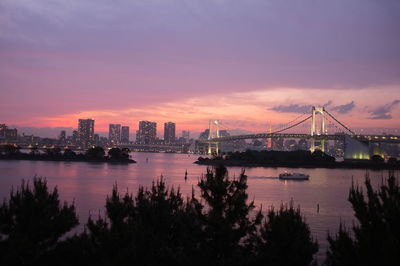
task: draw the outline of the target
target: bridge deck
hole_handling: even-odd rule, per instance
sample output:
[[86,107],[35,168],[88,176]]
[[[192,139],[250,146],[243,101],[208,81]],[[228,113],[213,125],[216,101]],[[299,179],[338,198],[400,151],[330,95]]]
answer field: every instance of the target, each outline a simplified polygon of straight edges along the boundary
[[[281,138],[302,139],[328,140],[344,140],[346,135],[342,134],[312,135],[308,134],[288,133],[262,133],[258,134],[251,134],[231,136],[225,137],[213,138],[209,140],[200,140],[205,143],[212,142],[225,142],[238,140],[253,139]],[[357,140],[362,141],[377,142],[400,143],[400,136],[382,135],[352,135],[351,137]]]

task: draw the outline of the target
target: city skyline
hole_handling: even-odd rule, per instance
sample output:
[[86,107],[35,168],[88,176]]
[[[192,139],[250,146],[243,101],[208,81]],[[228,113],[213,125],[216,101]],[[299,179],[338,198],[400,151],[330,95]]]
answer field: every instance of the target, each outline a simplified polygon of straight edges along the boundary
[[[81,118],[90,117],[96,120],[96,131],[106,135],[109,123],[127,124],[133,129],[136,121],[146,120],[159,122],[175,121],[178,131],[202,132],[210,119],[219,119],[229,128],[254,132],[266,132],[270,125],[278,126],[292,120],[315,105],[323,105],[346,124],[355,129],[380,128],[384,131],[400,128],[400,50],[399,18],[400,4],[394,1],[355,0],[351,1],[284,3],[276,0],[234,1],[211,0],[201,1],[123,1],[112,3],[108,1],[73,3],[58,0],[35,2],[20,0],[0,2],[2,28],[0,32],[0,90],[2,94],[0,122],[20,128],[51,128],[42,130],[48,134],[58,127],[76,128],[76,121]],[[160,127],[157,134],[163,135]]]

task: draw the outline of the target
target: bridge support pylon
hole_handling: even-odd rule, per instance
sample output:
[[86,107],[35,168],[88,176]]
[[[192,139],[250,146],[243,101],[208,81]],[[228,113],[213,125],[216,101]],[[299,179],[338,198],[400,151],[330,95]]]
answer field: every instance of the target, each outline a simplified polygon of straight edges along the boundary
[[[218,155],[220,151],[219,148],[219,143],[217,142],[212,142],[211,140],[214,138],[219,138],[220,136],[219,123],[220,125],[219,120],[209,120],[209,126],[208,145],[208,154],[210,155],[214,154],[214,153]],[[213,149],[214,147],[214,151],[213,153]]]
[[[325,140],[320,140],[318,145],[316,145],[315,135],[325,135],[327,134],[327,130],[325,126],[325,111],[324,107],[317,107],[313,106],[312,109],[312,113],[311,132],[311,144],[310,151],[313,152],[318,148],[319,149],[323,152],[325,151]],[[319,128],[317,125],[317,115],[320,115],[320,123]]]

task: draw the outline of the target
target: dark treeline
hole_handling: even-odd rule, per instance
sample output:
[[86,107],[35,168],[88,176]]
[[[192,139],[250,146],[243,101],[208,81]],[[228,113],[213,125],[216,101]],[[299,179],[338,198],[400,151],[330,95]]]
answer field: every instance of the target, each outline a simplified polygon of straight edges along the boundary
[[12,145],[2,145],[0,148],[0,159],[8,159],[31,160],[61,161],[80,161],[103,162],[115,162],[134,163],[135,161],[130,158],[129,154],[130,150],[126,148],[112,148],[108,151],[106,156],[104,148],[98,146],[90,148],[84,153],[77,153],[70,149],[50,148],[45,149],[44,152],[40,152],[38,148],[32,148],[29,153],[21,153],[19,147]]
[[[20,188],[11,191],[9,199],[4,201],[0,208],[0,265],[317,265],[312,256],[318,251],[318,245],[311,236],[309,228],[298,208],[294,208],[293,204],[283,205],[278,209],[269,208],[264,217],[262,210],[256,210],[253,202],[248,200],[247,187],[247,178],[244,172],[236,179],[229,178],[226,168],[218,167],[209,171],[199,179],[200,199],[196,198],[194,190],[191,196],[183,197],[178,189],[168,188],[162,179],[154,183],[149,189],[140,187],[135,196],[128,193],[121,194],[115,186],[106,200],[106,216],[90,217],[86,223],[84,232],[68,237],[64,235],[79,224],[74,204],[60,203],[57,189],[50,191],[47,186],[46,181],[40,178],[34,178],[32,186],[23,182]],[[377,192],[372,190],[369,179],[366,180],[367,196],[356,186],[351,187],[349,199],[353,206],[359,223],[352,228],[355,237],[350,236],[348,231],[342,224],[337,236],[329,236],[330,247],[327,256],[326,265],[397,265],[399,258],[400,189],[392,174]]]
[[247,150],[244,152],[230,152],[222,156],[218,156],[211,158],[207,158],[199,157],[196,163],[198,164],[211,165],[218,165],[222,164],[228,166],[261,166],[284,167],[299,167],[303,168],[307,167],[316,168],[314,167],[335,168],[359,168],[364,169],[368,168],[377,169],[400,169],[400,162],[395,158],[390,158],[386,164],[380,155],[373,155],[370,160],[355,160],[339,162],[335,162],[335,158],[317,149],[313,152],[304,150],[288,151],[263,151]]

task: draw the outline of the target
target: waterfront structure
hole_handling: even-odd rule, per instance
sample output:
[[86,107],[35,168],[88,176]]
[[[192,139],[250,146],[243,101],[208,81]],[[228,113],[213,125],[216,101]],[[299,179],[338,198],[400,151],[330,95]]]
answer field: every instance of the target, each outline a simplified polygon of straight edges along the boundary
[[139,121],[139,128],[136,141],[141,144],[154,144],[156,141],[156,126],[157,126],[156,122],[148,121]]
[[109,140],[110,144],[115,145],[120,143],[121,139],[121,125],[119,124],[109,124]]
[[89,147],[94,144],[94,124],[95,120],[91,119],[79,119],[78,124],[78,129],[77,134],[78,139],[77,141],[79,145],[83,148],[85,148]]
[[8,126],[7,128],[6,124],[0,124],[0,139],[5,139],[6,137],[6,133]]
[[164,123],[164,142],[170,144],[175,142],[175,134],[176,124],[172,122],[168,122]]
[[122,126],[121,129],[121,142],[124,143],[129,143],[129,126]]
[[0,124],[0,139],[11,140],[16,140],[18,136],[18,130],[16,128],[12,129],[8,128],[9,127],[5,124]]

